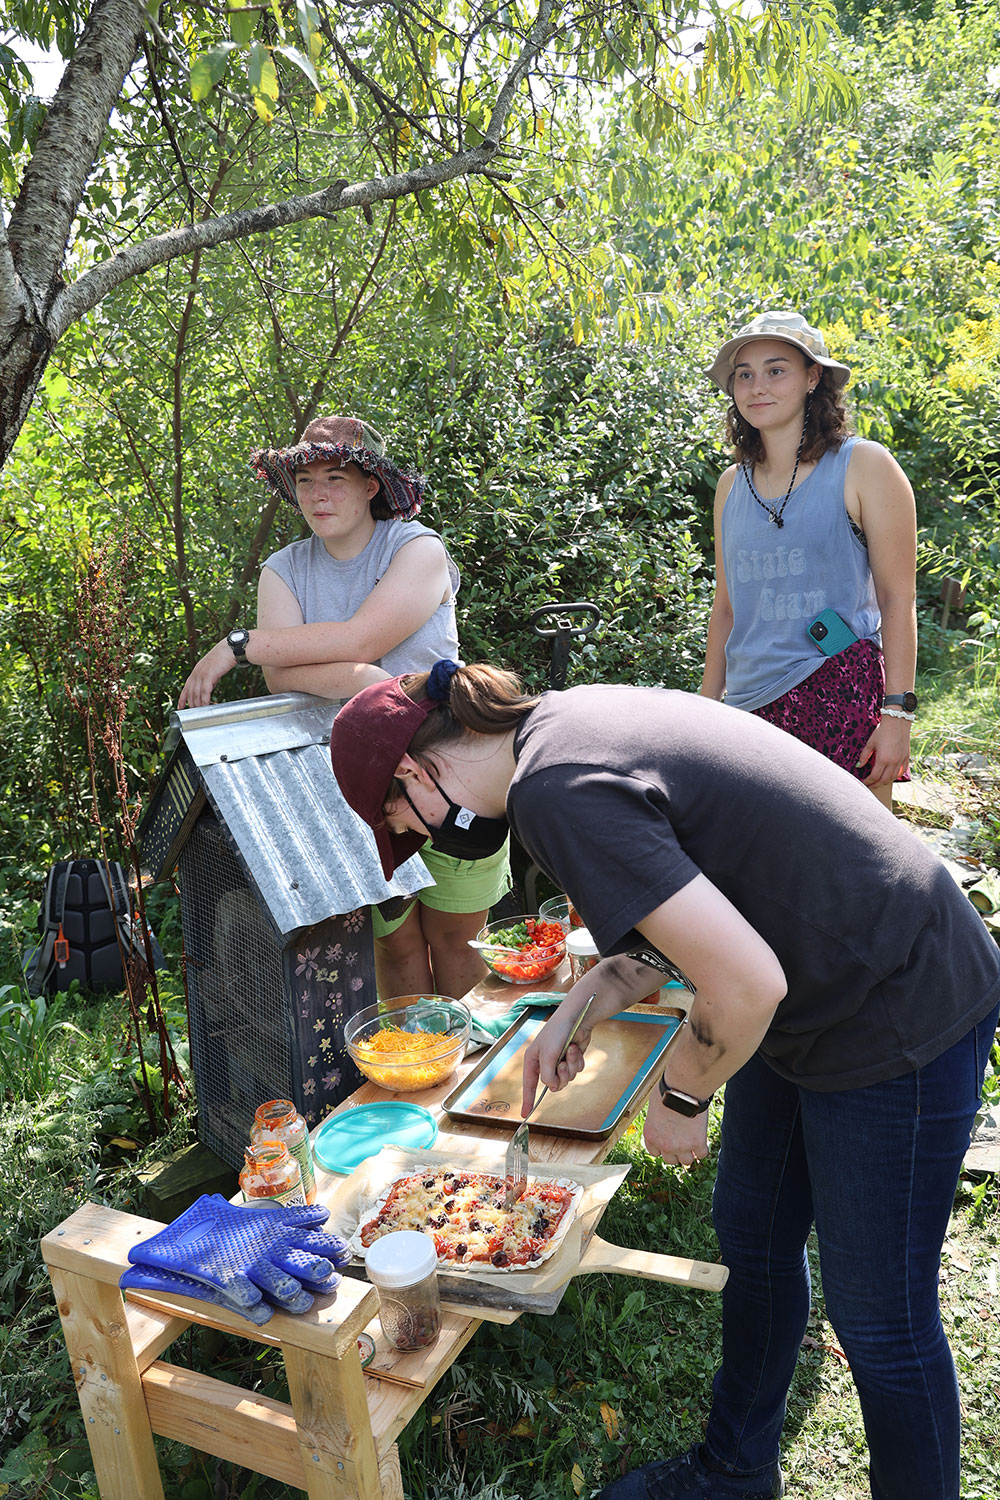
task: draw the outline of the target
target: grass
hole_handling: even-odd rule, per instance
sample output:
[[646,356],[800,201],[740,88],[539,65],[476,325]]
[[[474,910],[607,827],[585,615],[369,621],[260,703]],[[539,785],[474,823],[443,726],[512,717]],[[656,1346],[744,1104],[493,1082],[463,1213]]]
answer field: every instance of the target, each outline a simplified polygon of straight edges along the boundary
[[[922,658],[927,658],[919,676],[920,709],[913,733],[914,766],[919,771],[943,755],[966,753],[995,756],[997,745],[997,725],[1000,706],[1000,642],[993,636],[982,642],[958,632],[938,633],[922,646]],[[922,644],[930,633],[929,628],[922,623]]]

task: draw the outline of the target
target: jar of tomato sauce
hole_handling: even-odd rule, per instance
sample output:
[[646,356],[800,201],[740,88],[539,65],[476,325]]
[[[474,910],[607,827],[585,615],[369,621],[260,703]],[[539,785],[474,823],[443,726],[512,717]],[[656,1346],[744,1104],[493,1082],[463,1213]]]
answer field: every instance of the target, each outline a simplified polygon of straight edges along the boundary
[[239,1182],[245,1201],[260,1204],[304,1205],[305,1201],[299,1165],[282,1141],[270,1140],[244,1148],[244,1165],[239,1174]]
[[277,1099],[266,1102],[257,1108],[249,1137],[254,1145],[267,1140],[276,1140],[284,1143],[299,1165],[305,1202],[310,1205],[316,1201],[317,1193],[314,1169],[306,1121],[290,1100]]

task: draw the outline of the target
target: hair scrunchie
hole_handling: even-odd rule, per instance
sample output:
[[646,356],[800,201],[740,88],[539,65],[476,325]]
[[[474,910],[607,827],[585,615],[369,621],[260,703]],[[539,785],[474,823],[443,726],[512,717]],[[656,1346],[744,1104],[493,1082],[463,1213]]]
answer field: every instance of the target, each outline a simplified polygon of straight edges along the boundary
[[429,699],[436,702],[446,703],[450,695],[452,678],[459,668],[459,664],[449,659],[439,659],[434,665],[429,674],[426,687],[426,694]]

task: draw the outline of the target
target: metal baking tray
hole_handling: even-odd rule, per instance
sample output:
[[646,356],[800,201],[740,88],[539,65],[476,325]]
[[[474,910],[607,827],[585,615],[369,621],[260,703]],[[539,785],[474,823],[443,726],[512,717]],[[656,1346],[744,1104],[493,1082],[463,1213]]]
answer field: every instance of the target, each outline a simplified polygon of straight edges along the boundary
[[[531,1118],[531,1130],[596,1140],[609,1136],[646,1088],[686,1015],[681,1009],[659,1006],[623,1011],[595,1026],[586,1053],[586,1067],[565,1089],[547,1094]],[[553,1013],[550,1007],[527,1007],[442,1102],[442,1109],[456,1119],[515,1128],[520,1124],[521,1081],[524,1050]]]

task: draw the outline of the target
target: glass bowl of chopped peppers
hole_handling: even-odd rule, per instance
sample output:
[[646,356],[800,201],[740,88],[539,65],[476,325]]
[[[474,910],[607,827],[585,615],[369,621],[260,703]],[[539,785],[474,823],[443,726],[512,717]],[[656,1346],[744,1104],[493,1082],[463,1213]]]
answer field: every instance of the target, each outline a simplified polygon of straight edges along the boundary
[[434,1087],[451,1077],[464,1055],[471,1030],[471,1014],[462,1003],[449,997],[434,995],[411,995],[392,998],[365,1008],[344,1023],[344,1037],[348,1053],[362,1073],[375,1084],[390,1092],[410,1093]]
[[517,984],[533,983],[549,977],[559,966],[566,953],[565,931],[559,921],[547,921],[539,916],[526,915],[506,918],[487,925],[478,934],[477,942],[483,959],[491,971],[506,982]]

